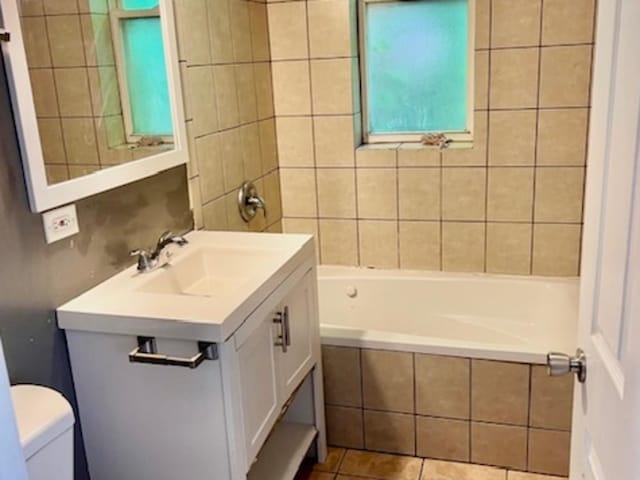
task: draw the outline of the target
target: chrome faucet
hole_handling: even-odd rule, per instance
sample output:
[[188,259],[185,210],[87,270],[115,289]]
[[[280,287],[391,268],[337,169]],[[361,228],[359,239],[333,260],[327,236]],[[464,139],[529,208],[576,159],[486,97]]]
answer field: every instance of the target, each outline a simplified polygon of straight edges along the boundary
[[177,245],[182,247],[188,244],[188,240],[182,236],[175,235],[168,231],[159,236],[155,249],[151,251],[139,249],[131,251],[129,255],[138,257],[137,270],[142,273],[147,273],[167,264],[171,256],[170,252],[166,249],[170,245]]

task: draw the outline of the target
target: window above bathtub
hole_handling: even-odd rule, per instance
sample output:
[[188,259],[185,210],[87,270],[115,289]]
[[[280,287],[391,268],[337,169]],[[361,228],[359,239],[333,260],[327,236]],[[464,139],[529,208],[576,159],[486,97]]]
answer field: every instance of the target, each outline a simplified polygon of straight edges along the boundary
[[472,141],[473,117],[474,0],[359,0],[361,70],[363,105],[363,134],[365,143],[420,142],[425,134],[441,134],[455,143]]

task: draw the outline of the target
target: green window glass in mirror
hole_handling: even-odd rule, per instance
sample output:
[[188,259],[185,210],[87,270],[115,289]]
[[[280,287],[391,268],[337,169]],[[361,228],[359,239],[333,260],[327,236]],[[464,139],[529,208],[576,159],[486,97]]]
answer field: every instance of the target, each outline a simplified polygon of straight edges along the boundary
[[[171,135],[172,129],[171,111],[161,26],[159,17],[122,19],[122,34],[124,63],[131,114],[132,134],[137,135]],[[127,3],[137,4],[146,3],[142,1],[131,1]]]
[[379,134],[441,132],[463,132],[467,129],[468,99],[468,40],[469,5],[467,0],[415,0],[403,2],[376,2],[366,3],[365,28],[366,81],[369,134]]
[[118,8],[114,12],[117,18],[118,31],[114,33],[120,46],[116,56],[120,80],[120,87],[123,92],[123,108],[128,139],[133,143],[142,137],[161,136],[166,142],[172,134],[173,130],[165,56],[159,9],[159,0],[118,0]]
[[159,5],[159,0],[121,0],[121,5],[123,9],[128,10],[139,10],[157,8]]

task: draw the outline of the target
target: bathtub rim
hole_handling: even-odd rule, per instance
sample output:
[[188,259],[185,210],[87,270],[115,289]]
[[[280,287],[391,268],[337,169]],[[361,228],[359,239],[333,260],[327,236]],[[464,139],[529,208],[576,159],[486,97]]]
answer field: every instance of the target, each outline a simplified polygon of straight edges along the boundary
[[440,280],[484,280],[507,280],[517,283],[539,283],[562,284],[569,286],[579,287],[580,276],[552,276],[524,275],[482,272],[452,272],[425,270],[393,269],[382,269],[371,267],[357,267],[326,265],[318,265],[317,270],[318,279],[343,279],[347,278],[388,279],[411,279],[418,278],[423,279],[434,278]]
[[485,345],[468,343],[464,345],[434,337],[393,334],[386,332],[361,330],[325,324],[321,324],[321,345],[326,346],[344,347],[402,352],[498,361],[527,364],[546,365],[546,358],[548,351],[541,352],[525,351],[517,346],[506,346],[502,345],[490,348]]
[[[475,343],[425,336],[401,334],[384,331],[353,328],[323,322],[320,317],[321,345],[405,352],[438,355],[541,365],[545,365],[548,352],[522,345]],[[580,277],[556,277],[466,272],[451,272],[387,269],[326,265],[320,265],[317,272],[319,281],[352,279],[356,281],[365,279],[382,280],[405,279],[436,279],[440,281],[457,281],[461,280],[484,281],[506,281],[529,284],[534,283],[552,285],[561,285],[578,290]],[[577,346],[577,321],[578,307],[576,303],[574,324],[576,328],[576,335],[566,353],[574,351]]]

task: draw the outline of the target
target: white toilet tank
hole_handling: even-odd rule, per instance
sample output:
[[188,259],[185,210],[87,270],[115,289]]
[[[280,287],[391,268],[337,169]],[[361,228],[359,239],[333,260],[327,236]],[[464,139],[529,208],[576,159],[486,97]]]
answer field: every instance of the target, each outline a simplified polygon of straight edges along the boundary
[[39,386],[29,385],[17,385],[11,387],[11,391],[20,441],[22,445],[27,466],[29,480],[73,480],[73,434],[74,416],[71,406],[61,394],[51,389]]

